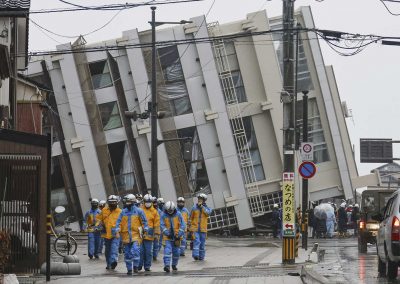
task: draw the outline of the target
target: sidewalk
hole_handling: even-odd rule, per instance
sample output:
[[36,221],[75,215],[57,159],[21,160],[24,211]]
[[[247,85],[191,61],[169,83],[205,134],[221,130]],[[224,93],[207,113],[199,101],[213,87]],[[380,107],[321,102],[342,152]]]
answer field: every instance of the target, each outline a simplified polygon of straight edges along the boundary
[[178,272],[166,274],[163,270],[162,252],[153,264],[151,272],[141,272],[132,276],[126,275],[126,269],[122,254],[119,258],[119,262],[115,271],[105,271],[105,264],[103,256],[98,260],[91,260],[87,257],[85,244],[80,245],[77,252],[82,268],[82,274],[78,276],[52,276],[52,283],[62,284],[67,283],[129,283],[134,279],[135,283],[161,283],[165,284],[172,283],[268,283],[273,284],[288,283],[292,284],[302,283],[299,276],[301,269],[301,265],[308,257],[304,250],[299,249],[299,257],[296,264],[283,266],[281,262],[282,251],[280,247],[282,243],[278,240],[259,238],[236,238],[218,239],[211,236],[207,241],[206,261],[194,261],[191,257],[191,250],[186,250],[186,256],[179,259]]

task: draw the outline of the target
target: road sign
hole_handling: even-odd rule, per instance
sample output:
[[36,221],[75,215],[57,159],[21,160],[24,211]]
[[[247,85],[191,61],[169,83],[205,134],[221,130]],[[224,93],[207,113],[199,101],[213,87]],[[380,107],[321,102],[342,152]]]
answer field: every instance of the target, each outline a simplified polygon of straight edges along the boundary
[[312,161],[314,160],[313,149],[313,143],[311,142],[302,142],[301,145],[300,149],[301,159],[303,161]]
[[309,179],[313,177],[315,175],[316,171],[316,167],[314,163],[309,161],[305,161],[300,165],[298,170],[300,175],[305,179]]
[[288,172],[290,173],[283,173],[282,197],[283,206],[282,207],[282,231],[284,237],[295,237],[295,209],[294,186],[294,173]]
[[392,139],[360,139],[360,163],[393,163],[393,143]]

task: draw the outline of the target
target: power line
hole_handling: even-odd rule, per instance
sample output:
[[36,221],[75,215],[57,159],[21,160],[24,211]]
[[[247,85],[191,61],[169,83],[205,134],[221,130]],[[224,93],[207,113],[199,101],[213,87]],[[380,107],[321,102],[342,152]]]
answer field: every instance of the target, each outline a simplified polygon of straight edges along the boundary
[[199,2],[205,0],[159,0],[157,1],[153,0],[137,3],[112,4],[112,5],[89,6],[85,6],[70,8],[54,8],[50,9],[32,10],[28,14],[38,14],[59,13],[65,12],[86,11],[112,11],[124,9],[129,9],[143,6],[156,5],[176,4],[181,3]]
[[396,16],[400,16],[400,13],[396,13],[392,12],[385,2],[385,1],[387,2],[391,2],[400,3],[399,1],[389,0],[379,0],[383,5],[385,8],[391,15]]
[[37,22],[33,21],[30,17],[29,19],[34,25],[43,30],[47,32],[57,36],[66,38],[70,39],[72,38],[76,38],[80,36],[87,36],[99,31],[104,28],[112,22],[124,9],[120,9],[117,13],[110,18],[106,23],[99,27],[87,33],[80,35],[63,35],[52,31],[40,25]]

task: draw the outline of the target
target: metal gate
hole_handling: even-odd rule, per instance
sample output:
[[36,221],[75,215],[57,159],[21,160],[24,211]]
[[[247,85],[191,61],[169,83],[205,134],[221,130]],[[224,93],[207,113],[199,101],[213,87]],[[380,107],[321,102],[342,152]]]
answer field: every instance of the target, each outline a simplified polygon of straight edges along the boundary
[[10,258],[5,268],[5,273],[9,272],[16,273],[37,273],[39,266],[39,249],[44,251],[45,247],[39,247],[38,237],[39,229],[39,220],[40,204],[39,200],[40,192],[39,188],[40,184],[40,180],[41,156],[35,155],[0,154],[0,230],[4,230],[10,233],[11,237],[11,253]]

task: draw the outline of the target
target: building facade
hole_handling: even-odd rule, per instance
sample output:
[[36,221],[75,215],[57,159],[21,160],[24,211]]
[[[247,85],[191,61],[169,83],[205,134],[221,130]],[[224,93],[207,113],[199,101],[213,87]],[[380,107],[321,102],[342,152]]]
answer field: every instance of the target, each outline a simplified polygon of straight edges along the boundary
[[[197,193],[208,193],[210,206],[215,209],[209,225],[210,229],[235,226],[241,230],[255,227],[254,219],[271,212],[274,203],[281,203],[283,116],[280,94],[282,90],[282,24],[280,18],[271,18],[263,11],[249,14],[242,20],[228,24],[207,23],[204,16],[192,18],[193,23],[157,30],[157,41],[161,41],[157,51],[157,68],[158,108],[166,113],[165,117],[158,120],[158,139],[190,138],[191,143],[176,141],[161,144],[158,148],[158,161],[159,193],[164,199],[173,200],[182,195],[191,203]],[[123,195],[129,192],[146,192],[151,183],[150,123],[145,119],[130,121],[123,115],[125,111],[147,112],[151,93],[151,51],[148,44],[151,40],[151,32],[134,30],[124,31],[122,37],[89,46],[81,37],[75,43],[56,46],[60,53],[43,57],[31,62],[28,71],[30,78],[40,80],[48,72],[56,105],[50,110],[58,116],[64,139],[53,144],[53,156],[66,155],[71,160],[73,177],[82,210],[88,210],[90,197],[102,199],[112,193]],[[359,178],[332,67],[325,66],[316,34],[300,32],[298,64],[298,81],[297,126],[301,128],[302,90],[309,90],[309,141],[314,143],[314,161],[317,166],[317,174],[309,183],[310,201],[341,196],[347,199],[352,198],[354,190],[353,182]],[[302,7],[296,13],[297,22],[307,28],[314,28],[310,7]],[[296,199],[300,203],[300,178],[296,175]],[[185,44],[173,44],[176,40],[207,39]],[[245,32],[249,34],[229,38],[223,37]],[[271,33],[255,34],[251,32],[275,30]]]

